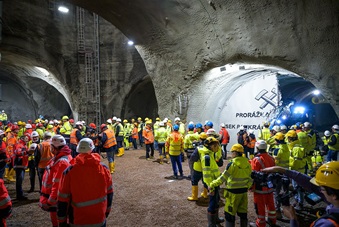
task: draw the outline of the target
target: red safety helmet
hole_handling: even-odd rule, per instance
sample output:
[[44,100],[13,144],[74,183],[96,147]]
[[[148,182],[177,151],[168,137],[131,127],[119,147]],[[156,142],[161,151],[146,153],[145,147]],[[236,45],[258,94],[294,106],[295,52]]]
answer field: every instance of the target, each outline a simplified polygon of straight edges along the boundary
[[11,131],[18,130],[19,130],[19,127],[16,125],[12,125],[11,127]]
[[42,123],[38,123],[37,126],[38,127],[43,127],[43,124]]
[[96,127],[95,123],[90,123],[89,126],[94,129],[96,129]]
[[106,124],[102,124],[100,127],[101,131],[106,127],[107,129],[107,125]]
[[69,119],[69,122],[73,124],[74,123],[74,119]]

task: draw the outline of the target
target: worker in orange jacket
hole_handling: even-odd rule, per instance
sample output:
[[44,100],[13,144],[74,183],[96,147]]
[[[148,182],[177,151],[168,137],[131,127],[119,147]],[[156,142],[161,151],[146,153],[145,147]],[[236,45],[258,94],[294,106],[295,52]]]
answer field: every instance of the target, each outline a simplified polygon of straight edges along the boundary
[[96,153],[91,153],[95,146],[92,140],[88,138],[84,138],[79,143],[77,147],[77,152],[80,154],[73,160],[74,164],[67,169],[64,173],[60,183],[58,195],[58,212],[59,226],[68,226],[68,224],[76,226],[106,226],[106,219],[110,213],[113,196],[113,187],[111,174],[107,167],[100,163],[100,155]]
[[9,157],[6,148],[6,144],[3,140],[3,139],[5,135],[4,131],[0,130],[0,178],[3,179],[5,170],[6,164],[9,160]]
[[52,153],[56,156],[49,161],[44,174],[43,177],[39,205],[43,210],[50,212],[50,216],[53,226],[58,226],[58,220],[56,210],[57,212],[57,196],[59,185],[60,180],[65,169],[71,165],[70,163],[72,159],[71,153],[71,149],[66,145],[66,141],[64,137],[60,135],[56,135],[52,137],[51,146]]
[[[146,146],[146,160],[153,159],[154,157],[154,136],[152,128],[152,124],[151,121],[146,121],[146,125],[142,132],[143,140]],[[151,150],[151,154],[149,153]]]
[[35,151],[35,163],[37,164],[38,170],[38,174],[40,190],[41,192],[42,184],[42,180],[45,170],[48,165],[48,163],[54,156],[54,155],[51,150],[51,137],[52,137],[50,132],[45,132],[44,134],[42,143],[38,145]]
[[12,209],[12,204],[11,199],[5,186],[3,179],[0,179],[0,220],[1,218],[0,226],[4,227],[8,226],[6,224],[6,218],[7,218],[11,215]]
[[252,171],[255,171],[255,173],[259,173],[259,175],[255,175],[254,180],[253,190],[254,194],[254,203],[256,211],[257,216],[256,223],[250,223],[250,226],[265,227],[266,223],[265,217],[266,209],[267,208],[268,217],[268,221],[272,225],[276,225],[276,213],[274,199],[273,190],[274,192],[273,185],[269,182],[259,178],[261,170],[265,168],[275,166],[275,159],[266,152],[267,148],[267,143],[263,140],[258,140],[255,145],[256,152],[255,156],[251,161]]

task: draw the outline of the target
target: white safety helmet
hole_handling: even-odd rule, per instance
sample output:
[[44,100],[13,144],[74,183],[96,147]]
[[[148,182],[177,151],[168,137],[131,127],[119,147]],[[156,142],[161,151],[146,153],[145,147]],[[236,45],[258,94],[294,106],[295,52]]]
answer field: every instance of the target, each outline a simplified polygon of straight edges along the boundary
[[29,150],[30,150],[33,151],[31,150],[36,150],[37,146],[37,144],[36,143],[32,143],[29,148]]
[[164,120],[165,124],[168,120],[168,118],[164,118],[163,122]]
[[85,121],[81,121],[82,125],[85,125],[87,123]]
[[333,129],[337,131],[338,129],[339,131],[339,126],[337,125],[333,125],[332,128]]
[[248,130],[249,134],[254,134],[254,130],[249,130],[249,132]]
[[312,125],[308,122],[305,122],[304,125],[305,128],[310,128],[311,126]]
[[92,140],[88,138],[84,138],[80,140],[76,150],[77,150],[78,153],[86,153],[88,154],[92,152],[92,151],[95,147],[95,146]]
[[219,126],[224,128],[225,126],[225,124],[224,123],[220,123],[222,124]]
[[31,133],[31,137],[33,138],[34,137],[39,137],[39,136],[38,132],[34,131]]
[[77,127],[79,124],[79,126],[83,126],[83,125],[82,121],[77,121],[79,122],[76,122]]
[[0,136],[5,134],[3,130],[0,130]]
[[256,140],[255,147],[259,150],[266,150],[267,148],[267,143],[263,140],[258,140],[257,142]]
[[178,117],[176,117],[174,121],[180,121],[180,118]]
[[189,124],[193,124],[194,126],[194,122],[192,121],[190,121]]
[[63,146],[66,145],[66,141],[64,137],[61,135],[56,135],[52,137],[52,139],[51,144],[55,147]]
[[107,121],[106,122],[110,124],[112,124],[112,119],[107,119]]
[[31,129],[32,127],[32,125],[30,124],[26,124],[25,128],[27,129]]
[[119,118],[116,119],[117,122],[121,122],[121,119]]
[[243,130],[246,129],[242,126],[240,126],[239,130]]
[[52,125],[54,124],[54,121],[49,121],[49,124]]
[[52,136],[51,132],[46,131],[43,135],[43,138],[52,137]]
[[56,119],[53,120],[54,124],[59,124],[59,121]]
[[115,121],[117,120],[117,117],[115,116],[111,119]]
[[287,130],[287,126],[285,125],[281,125],[280,128],[281,132],[283,130]]
[[328,130],[327,129],[324,133],[324,135],[328,137],[329,136],[331,135],[330,131]]
[[276,125],[273,127],[273,129],[274,131],[278,132],[282,131],[281,130],[280,126]]
[[161,121],[160,123],[159,121],[159,126],[164,126],[165,125],[163,121]]
[[216,133],[215,129],[211,128],[207,130],[206,135],[208,136],[212,136],[216,135]]

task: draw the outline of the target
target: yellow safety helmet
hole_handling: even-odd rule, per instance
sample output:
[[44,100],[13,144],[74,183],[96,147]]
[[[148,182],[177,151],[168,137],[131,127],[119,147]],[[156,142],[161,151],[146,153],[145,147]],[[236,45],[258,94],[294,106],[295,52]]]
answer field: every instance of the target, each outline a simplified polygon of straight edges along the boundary
[[285,138],[284,134],[280,132],[279,132],[275,134],[274,137],[276,140],[284,140]]
[[54,126],[50,124],[46,127],[49,129],[52,129],[53,127]]
[[69,120],[68,116],[64,116],[63,115],[62,120]]
[[240,144],[234,144],[231,148],[231,150],[229,151],[234,152],[238,152],[243,153],[244,151],[244,147]]
[[264,123],[263,121],[263,125],[268,127],[269,125],[270,127],[270,122],[269,121],[265,121]]
[[144,120],[145,122],[150,120],[149,119],[147,116]]
[[214,143],[219,143],[219,142],[216,138],[212,137],[208,137],[204,142],[204,145],[207,147]]
[[22,121],[18,121],[17,125],[20,126],[22,125]]
[[156,121],[160,121],[161,120],[158,116],[156,119]]
[[319,167],[319,168],[316,173],[315,177],[310,180],[310,182],[316,185],[320,186],[324,186],[329,187],[334,189],[339,190],[339,161],[331,161],[333,162],[328,162]]
[[128,123],[128,121],[129,120],[125,119],[124,118],[123,123]]
[[204,132],[202,132],[202,134],[201,132],[199,136],[201,140],[206,140],[207,138],[207,134]]
[[140,121],[143,119],[140,117],[138,117],[137,120]]
[[149,120],[145,122],[146,126],[147,124],[151,124],[153,123]]
[[296,131],[292,130],[290,130],[286,133],[286,137],[296,138],[297,136],[297,135]]

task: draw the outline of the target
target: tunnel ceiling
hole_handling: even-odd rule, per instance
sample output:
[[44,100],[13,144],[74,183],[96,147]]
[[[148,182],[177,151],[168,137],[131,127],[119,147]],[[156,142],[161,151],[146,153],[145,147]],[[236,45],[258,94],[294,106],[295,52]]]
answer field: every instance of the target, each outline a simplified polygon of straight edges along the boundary
[[[35,64],[47,68],[61,84],[64,88],[73,111],[79,111],[82,101],[78,98],[83,96],[81,89],[84,80],[77,52],[77,28],[76,5],[89,10],[86,14],[86,23],[93,23],[93,11],[106,20],[100,19],[101,32],[100,49],[104,51],[100,60],[102,69],[101,73],[102,109],[104,116],[111,116],[113,107],[118,113],[122,113],[124,101],[133,87],[147,75],[151,78],[159,111],[160,117],[186,116],[187,112],[182,112],[177,107],[177,100],[191,92],[191,85],[200,80],[203,74],[212,68],[234,62],[267,64],[280,67],[297,74],[311,82],[324,93],[337,112],[339,112],[339,92],[336,88],[339,84],[338,80],[339,44],[339,1],[293,1],[232,0],[228,1],[218,0],[207,1],[169,0],[160,1],[156,0],[115,1],[105,0],[92,1],[88,0],[71,0],[67,1],[71,13],[67,15],[60,15],[54,9],[50,10],[50,4],[61,2],[36,0],[13,1],[5,0],[3,10],[4,25],[1,52],[6,53],[3,57],[6,70],[28,70],[26,74],[30,74],[29,67]],[[138,59],[133,51],[119,46],[120,40],[126,43],[127,39],[133,40],[140,55]],[[93,30],[85,31],[88,42],[93,41]],[[117,38],[116,34],[118,29],[126,36]],[[92,24],[86,24],[85,28],[93,28]],[[30,58],[31,62],[27,62],[24,58]],[[135,64],[141,60],[145,64]]]

